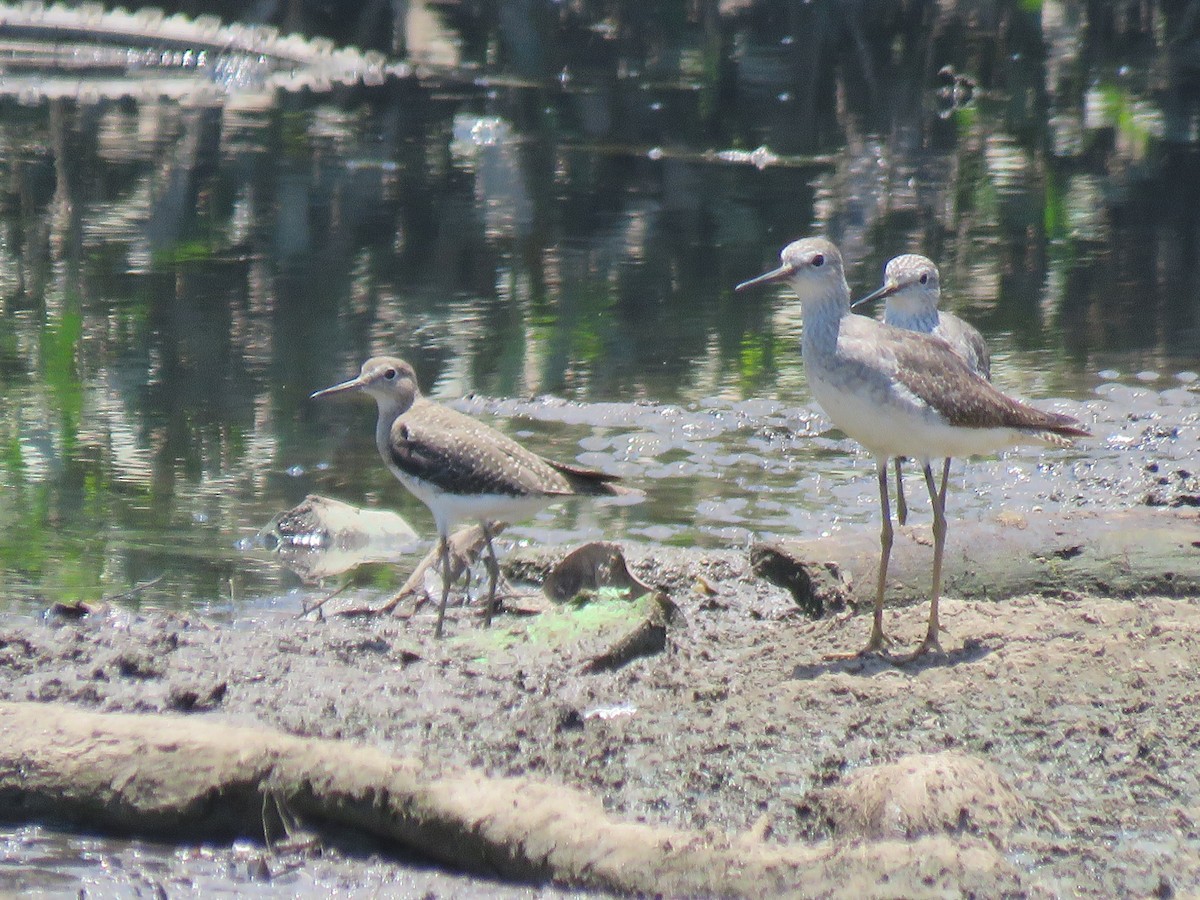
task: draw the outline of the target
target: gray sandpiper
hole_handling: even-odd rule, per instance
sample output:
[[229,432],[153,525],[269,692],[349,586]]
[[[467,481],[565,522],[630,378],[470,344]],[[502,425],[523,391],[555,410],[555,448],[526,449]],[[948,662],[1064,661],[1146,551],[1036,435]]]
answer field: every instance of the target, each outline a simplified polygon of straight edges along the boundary
[[801,348],[811,393],[836,426],[875,455],[882,517],[881,546],[871,636],[860,654],[883,653],[887,642],[883,630],[883,604],[888,563],[893,537],[887,483],[887,458],[901,455],[922,460],[933,512],[934,551],[927,636],[915,651],[893,662],[908,662],[931,650],[940,650],[938,608],[946,533],[945,482],[938,490],[929,462],[930,458],[985,454],[1026,442],[1061,446],[1090,434],[1074,418],[1039,410],[1004,395],[978,374],[943,340],[919,332],[904,330],[850,312],[850,296],[839,249],[825,238],[807,238],[790,243],[781,252],[781,266],[737,286],[737,290],[777,282],[787,282],[801,302],[803,322]]
[[[962,319],[948,312],[939,311],[940,293],[940,275],[937,266],[925,256],[906,254],[891,259],[885,267],[884,284],[877,290],[851,304],[852,309],[880,298],[886,298],[883,322],[894,327],[931,334],[944,340],[959,354],[973,371],[990,381],[990,353],[980,332]],[[899,524],[904,525],[907,519],[907,505],[903,488],[901,456],[894,459],[896,486],[896,513]],[[948,478],[951,460],[948,456],[943,463],[942,482]]]

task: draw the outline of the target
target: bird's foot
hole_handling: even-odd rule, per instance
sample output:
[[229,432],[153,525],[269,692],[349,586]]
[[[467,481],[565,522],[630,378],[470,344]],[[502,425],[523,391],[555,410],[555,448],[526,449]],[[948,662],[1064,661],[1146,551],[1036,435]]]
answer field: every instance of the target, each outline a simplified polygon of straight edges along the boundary
[[931,652],[939,654],[944,653],[936,632],[929,632],[916,649],[905,655],[889,658],[894,665],[903,665],[914,661]]
[[890,659],[888,648],[893,644],[892,639],[881,631],[874,632],[865,646],[855,652],[826,654],[823,658],[827,661],[861,659],[871,657],[878,657],[886,659]]
[[476,615],[486,626],[490,626],[494,616],[505,611],[504,602],[506,598],[515,596],[516,592],[506,578],[501,576],[497,584],[495,594],[489,598],[487,595],[482,596]]

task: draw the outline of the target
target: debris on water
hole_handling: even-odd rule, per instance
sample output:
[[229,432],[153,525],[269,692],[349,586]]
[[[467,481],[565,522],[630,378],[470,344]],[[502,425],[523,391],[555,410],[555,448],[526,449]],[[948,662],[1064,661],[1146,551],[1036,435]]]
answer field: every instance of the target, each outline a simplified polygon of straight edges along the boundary
[[765,146],[761,146],[751,151],[735,150],[731,149],[717,152],[715,157],[724,162],[749,164],[760,170],[779,163],[781,158]]
[[613,719],[625,716],[633,716],[637,711],[637,707],[627,703],[613,706],[596,707],[585,711],[582,715],[584,720],[595,718],[603,720]]

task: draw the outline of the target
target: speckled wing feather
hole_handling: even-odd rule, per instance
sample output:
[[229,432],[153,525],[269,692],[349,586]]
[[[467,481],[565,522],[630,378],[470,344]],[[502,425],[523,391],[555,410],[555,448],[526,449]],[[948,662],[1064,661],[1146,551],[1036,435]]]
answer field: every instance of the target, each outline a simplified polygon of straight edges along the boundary
[[[577,493],[607,493],[611,491],[590,491],[576,487],[575,480],[585,480],[585,470],[550,462],[530,451],[497,430],[470,417],[431,401],[420,399],[392,424],[389,446],[391,460],[399,470],[451,494],[493,494],[511,496],[565,496]],[[602,481],[612,478],[595,473]]]
[[1090,435],[1076,420],[1064,415],[1042,411],[1012,399],[972,372],[967,364],[941,338],[884,326],[889,350],[896,363],[896,377],[905,388],[937,412],[951,425],[970,428],[1010,428],[1030,432],[1046,432],[1066,437],[1081,437]]

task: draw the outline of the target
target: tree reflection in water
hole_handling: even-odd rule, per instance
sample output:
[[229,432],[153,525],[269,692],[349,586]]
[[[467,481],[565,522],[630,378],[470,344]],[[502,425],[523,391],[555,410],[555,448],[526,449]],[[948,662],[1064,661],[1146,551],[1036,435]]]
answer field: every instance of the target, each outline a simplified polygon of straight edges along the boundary
[[[93,597],[167,571],[161,597],[194,600],[279,590],[282,575],[243,559],[232,545],[313,488],[403,506],[375,465],[344,472],[354,454],[370,455],[362,409],[318,417],[302,398],[379,351],[402,352],[441,396],[555,394],[578,400],[729,404],[747,397],[777,398],[785,409],[808,404],[794,343],[801,323],[786,296],[734,297],[730,289],[799,234],[826,233],[843,246],[856,290],[874,286],[891,255],[917,249],[940,261],[948,307],[979,325],[999,355],[1007,386],[1033,396],[1082,394],[1102,369],[1196,369],[1200,355],[1200,287],[1196,269],[1200,199],[1200,30],[1175,3],[860,3],[706,2],[676,4],[413,3],[359,4],[333,29],[315,5],[287,4],[278,23],[385,50],[400,45],[427,67],[423,79],[311,96],[235,97],[227,106],[88,100],[0,105],[0,298],[6,325],[1,336],[0,599]],[[694,540],[697,504],[743,495],[754,478],[708,479],[685,473],[656,485],[652,502],[614,514],[604,533],[665,525],[680,540]],[[604,427],[533,424],[532,446],[607,446]],[[602,529],[587,512],[555,520],[565,538]],[[787,450],[807,467],[831,452],[802,439]],[[783,491],[797,481],[791,462],[765,478]],[[745,437],[732,432],[720,452],[743,452]],[[834,470],[855,464],[834,444]],[[804,484],[779,502],[804,505]],[[340,477],[315,469],[336,458]]]

